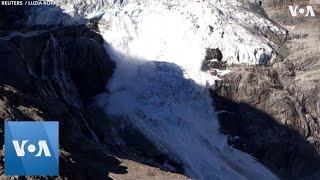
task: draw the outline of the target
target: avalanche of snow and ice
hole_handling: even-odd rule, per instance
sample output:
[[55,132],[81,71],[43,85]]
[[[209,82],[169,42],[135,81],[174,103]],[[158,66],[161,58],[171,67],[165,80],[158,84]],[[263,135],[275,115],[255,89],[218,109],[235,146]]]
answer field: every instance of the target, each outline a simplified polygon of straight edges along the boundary
[[[99,28],[101,33],[106,41],[106,49],[117,64],[113,79],[107,86],[111,93],[99,96],[98,102],[105,106],[107,114],[113,118],[122,118],[135,126],[162,151],[173,159],[183,164],[187,174],[194,178],[201,179],[278,179],[273,174],[250,156],[229,146],[226,137],[219,133],[219,125],[217,119],[217,112],[213,112],[212,103],[206,85],[214,83],[218,78],[201,72],[201,64],[205,56],[206,48],[219,48],[223,55],[223,60],[231,64],[262,64],[273,61],[276,57],[277,46],[262,34],[267,31],[279,36],[285,36],[285,31],[261,15],[255,13],[236,0],[207,0],[166,0],[162,1],[154,0],[98,0],[74,1],[64,0],[65,4],[44,11],[38,8],[30,9],[29,25],[45,24],[50,25],[67,25],[87,22],[93,19],[99,19]],[[219,72],[223,75],[227,72]]]
[[116,52],[112,57],[117,60],[118,67],[112,81],[108,86],[112,93],[99,96],[98,102],[106,108],[107,113],[111,118],[127,120],[132,125],[139,130],[159,148],[164,154],[168,154],[170,158],[184,165],[186,173],[191,177],[197,179],[275,179],[277,177],[260,164],[249,155],[239,151],[229,146],[225,136],[219,133],[219,126],[217,118],[217,113],[213,111],[210,97],[207,89],[201,85],[197,84],[195,79],[185,77],[189,72],[182,67],[172,63],[151,61],[145,61],[128,57],[119,56]]
[[156,144],[158,148],[185,166],[186,172],[192,177],[200,179],[251,179],[255,178],[268,179],[277,179],[274,175],[248,155],[229,146],[225,137],[219,133],[219,126],[216,112],[213,111],[211,101],[205,85],[212,82],[216,77],[209,77],[204,73],[200,71],[206,48],[220,48],[224,56],[224,60],[230,63],[238,63],[257,64],[273,60],[276,56],[276,46],[267,39],[260,35],[258,30],[250,27],[256,26],[262,29],[268,26],[273,28],[276,33],[281,33],[281,29],[259,16],[255,16],[250,12],[242,12],[243,16],[249,19],[246,23],[241,19],[240,12],[233,16],[232,9],[237,9],[235,5],[224,3],[218,4],[201,1],[174,1],[170,2],[150,1],[133,2],[129,1],[106,11],[99,24],[100,31],[112,48],[107,48],[117,63],[117,68],[113,79],[108,87],[111,93],[105,101],[108,115],[117,118],[122,117],[133,123],[144,134]]

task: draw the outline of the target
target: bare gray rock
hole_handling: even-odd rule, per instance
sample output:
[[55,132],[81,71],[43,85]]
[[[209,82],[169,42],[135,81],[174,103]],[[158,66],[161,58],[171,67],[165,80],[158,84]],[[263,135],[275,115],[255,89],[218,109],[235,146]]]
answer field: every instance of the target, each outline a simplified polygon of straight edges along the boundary
[[230,143],[241,150],[250,153],[276,173],[283,177],[297,178],[308,177],[319,171],[320,159],[318,155],[319,149],[319,123],[318,125],[319,114],[315,111],[319,101],[318,96],[319,89],[315,85],[311,90],[307,88],[305,83],[302,87],[296,84],[294,91],[290,91],[289,87],[285,86],[279,76],[276,68],[268,67],[242,67],[238,68],[234,68],[232,72],[224,77],[222,81],[217,82],[215,89],[212,93],[216,110],[227,111],[219,114],[219,118],[222,132],[231,135]]

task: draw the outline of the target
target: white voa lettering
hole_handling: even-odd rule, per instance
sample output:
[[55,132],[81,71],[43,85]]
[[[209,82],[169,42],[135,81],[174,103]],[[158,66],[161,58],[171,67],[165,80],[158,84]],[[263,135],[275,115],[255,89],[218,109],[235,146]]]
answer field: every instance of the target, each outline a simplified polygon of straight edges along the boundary
[[303,7],[299,8],[299,6],[289,6],[289,10],[291,14],[291,16],[295,17],[299,16],[298,15],[299,12],[300,14],[305,16],[306,17],[310,16],[315,17],[315,13],[312,6],[308,5],[310,6],[306,6],[304,9]]
[[[18,157],[22,157],[25,156],[25,150],[24,152],[25,146],[29,140],[23,140],[20,145],[18,140],[13,140],[12,142],[16,153]],[[43,154],[47,157],[51,157],[51,153],[50,152],[46,141],[44,140],[39,140],[38,143],[39,150],[35,156],[39,157],[40,156]],[[35,146],[31,144],[28,147],[32,146],[33,147],[27,150],[30,152],[34,152],[35,148]]]
[[21,157],[25,155],[24,147],[25,145],[28,141],[29,140],[23,140],[20,146],[18,140],[13,140],[12,142],[15,150],[18,157]]
[[315,13],[312,7],[313,6],[306,6],[307,12],[305,16],[305,17],[310,16],[315,17]]
[[289,6],[289,11],[290,9],[291,16],[296,17],[298,14],[297,15],[299,6]]
[[50,151],[49,150],[48,146],[45,140],[40,140],[38,143],[39,148],[39,152],[34,156],[41,156],[42,152],[43,152],[45,156],[50,157],[51,155]]

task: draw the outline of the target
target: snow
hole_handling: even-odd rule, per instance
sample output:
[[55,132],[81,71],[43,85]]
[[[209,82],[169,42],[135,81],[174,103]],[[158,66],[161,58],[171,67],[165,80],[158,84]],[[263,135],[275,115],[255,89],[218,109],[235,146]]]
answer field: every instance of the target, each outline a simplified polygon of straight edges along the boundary
[[[85,23],[92,19],[99,19],[99,28],[101,33],[106,41],[106,49],[117,65],[112,81],[106,87],[111,93],[99,96],[98,102],[105,107],[107,114],[112,118],[125,120],[137,128],[162,151],[171,158],[183,164],[187,174],[192,178],[201,179],[277,179],[277,177],[259,163],[252,157],[229,146],[226,137],[219,133],[218,113],[213,110],[210,96],[207,89],[207,85],[212,85],[218,78],[201,71],[201,63],[205,56],[205,48],[219,48],[223,54],[223,60],[231,64],[260,64],[273,61],[277,55],[277,45],[262,35],[267,30],[278,36],[285,36],[285,31],[264,17],[247,9],[237,0],[220,1],[216,0],[209,1],[181,0],[170,1],[142,0],[127,0],[119,1],[98,0],[93,4],[91,0],[79,1],[73,1],[65,0],[61,7],[49,7],[45,11],[38,8],[32,9],[28,22],[30,26],[39,24],[52,25],[64,24],[62,25]],[[223,76],[229,71],[217,71]]]
[[183,164],[186,172],[190,177],[197,179],[277,179],[274,175],[250,156],[231,147],[227,143],[226,137],[219,133],[219,125],[217,119],[217,113],[213,111],[207,88],[196,83],[193,79],[184,77],[189,73],[176,64],[166,62],[146,61],[129,57],[124,58],[117,57],[119,52],[114,52],[113,58],[117,60],[118,67],[112,80],[108,87],[111,93],[106,95],[105,99],[100,97],[99,102],[104,106],[110,118],[121,119],[125,120],[138,129],[164,153],[174,160]]

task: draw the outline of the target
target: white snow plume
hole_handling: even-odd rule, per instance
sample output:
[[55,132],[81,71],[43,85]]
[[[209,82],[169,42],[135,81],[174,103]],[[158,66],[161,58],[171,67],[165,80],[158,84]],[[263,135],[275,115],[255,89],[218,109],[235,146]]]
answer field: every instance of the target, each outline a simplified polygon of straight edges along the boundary
[[[173,63],[146,60],[138,59],[120,55],[117,53],[112,56],[117,62],[117,68],[113,78],[108,87],[110,93],[106,94],[104,98],[100,97],[99,102],[104,106],[109,117],[116,119],[121,119],[129,122],[157,146],[157,148],[172,159],[182,164],[188,176],[197,179],[278,179],[271,172],[260,164],[249,155],[231,147],[227,143],[227,138],[223,135],[219,133],[219,126],[217,118],[217,113],[213,110],[208,90],[203,86],[198,84],[192,77],[187,70]],[[113,50],[109,47],[109,54]]]
[[[49,25],[53,22],[62,24],[85,23],[90,19],[98,18],[100,31],[107,43],[106,48],[108,52],[116,62],[117,66],[112,80],[107,86],[111,93],[106,94],[104,98],[100,96],[99,102],[106,106],[106,111],[109,116],[116,119],[122,118],[134,125],[164,153],[173,159],[182,163],[188,175],[193,178],[200,179],[277,179],[277,177],[250,156],[229,146],[226,137],[220,134],[217,114],[213,109],[206,85],[214,82],[217,77],[210,76],[201,71],[201,64],[205,56],[206,48],[219,48],[223,55],[223,60],[231,64],[262,64],[273,61],[277,55],[277,45],[263,35],[265,31],[278,36],[286,36],[284,30],[264,17],[244,7],[240,0],[207,0],[167,0],[163,1],[153,0],[128,0],[118,1],[98,0],[96,4],[90,4],[88,0],[81,3],[66,0],[67,4],[60,6],[73,20],[64,20],[64,16],[54,15],[37,19],[33,16],[29,17],[30,25],[37,24]],[[51,11],[38,11],[35,15],[48,13]]]

